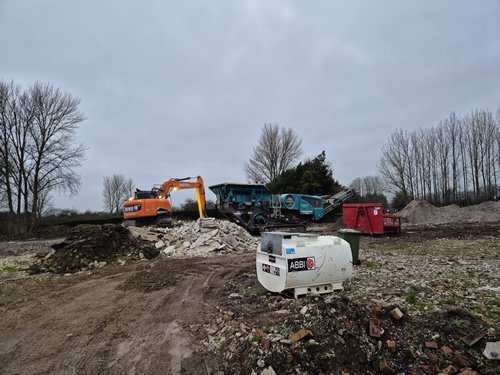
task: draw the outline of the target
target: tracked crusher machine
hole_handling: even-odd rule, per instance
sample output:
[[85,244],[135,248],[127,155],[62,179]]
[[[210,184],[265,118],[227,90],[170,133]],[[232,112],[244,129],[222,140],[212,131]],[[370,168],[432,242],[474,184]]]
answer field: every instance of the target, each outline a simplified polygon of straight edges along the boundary
[[300,194],[288,194],[272,195],[265,185],[259,184],[224,183],[208,187],[216,196],[216,204],[218,211],[230,220],[244,227],[251,233],[256,233],[274,231],[285,231],[304,232],[308,224],[317,221],[336,208],[340,206],[343,202],[356,195],[356,191],[353,189],[341,192],[337,194],[320,197]]

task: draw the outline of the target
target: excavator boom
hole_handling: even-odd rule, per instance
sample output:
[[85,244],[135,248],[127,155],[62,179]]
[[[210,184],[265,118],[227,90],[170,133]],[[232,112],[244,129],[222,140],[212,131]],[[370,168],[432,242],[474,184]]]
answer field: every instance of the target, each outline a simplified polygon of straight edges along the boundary
[[[201,176],[195,177],[188,177],[180,179],[176,178],[171,179],[163,183],[158,190],[161,194],[159,195],[161,200],[161,197],[168,197],[172,191],[178,190],[189,189],[196,189],[198,206],[200,217],[202,218],[206,216],[205,208],[206,204],[205,192],[204,188],[204,184],[203,180]],[[194,179],[196,178],[196,182],[188,181]]]

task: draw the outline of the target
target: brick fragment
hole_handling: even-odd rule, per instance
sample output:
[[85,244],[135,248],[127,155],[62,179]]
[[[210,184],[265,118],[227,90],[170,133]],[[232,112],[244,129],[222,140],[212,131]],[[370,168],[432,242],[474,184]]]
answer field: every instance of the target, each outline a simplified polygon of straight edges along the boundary
[[260,335],[261,337],[265,337],[266,335],[263,331],[258,328],[256,330],[256,334]]
[[391,340],[387,340],[387,344],[388,348],[392,353],[396,353],[397,349],[396,348],[396,342]]
[[447,357],[451,357],[451,356],[453,352],[453,350],[449,347],[445,345],[444,344],[441,348],[441,351],[444,352]]
[[487,333],[480,329],[476,329],[460,339],[469,346],[472,346],[487,335]]
[[425,354],[427,355],[429,359],[432,364],[438,363],[439,359],[438,357],[429,351],[427,350],[425,350]]
[[470,362],[465,356],[461,355],[456,355],[452,360],[452,362],[456,365],[461,368],[467,368],[471,366],[471,364]]
[[369,335],[374,338],[380,338],[382,333],[381,330],[381,322],[380,320],[375,318],[371,318],[369,322]]
[[425,346],[428,348],[433,349],[438,349],[438,347],[437,343],[433,341],[434,342],[425,342]]
[[381,310],[379,306],[377,305],[379,304],[373,303],[370,306],[371,310],[375,315],[379,315],[381,314]]
[[268,338],[262,338],[260,342],[262,346],[263,346],[265,350],[269,350],[271,344],[271,340]]
[[385,358],[384,357],[382,368],[383,373],[387,375],[395,375],[396,373],[396,371],[389,366]]

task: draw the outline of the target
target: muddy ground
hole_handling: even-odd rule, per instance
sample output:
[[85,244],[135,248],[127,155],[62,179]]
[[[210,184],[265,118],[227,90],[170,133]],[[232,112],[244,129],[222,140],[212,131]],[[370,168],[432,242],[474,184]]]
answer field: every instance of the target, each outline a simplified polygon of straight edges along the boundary
[[[5,374],[275,374],[415,374],[500,373],[500,361],[487,359],[483,353],[487,343],[500,341],[500,275],[500,222],[481,224],[449,224],[426,226],[406,226],[399,236],[361,237],[360,254],[361,264],[354,266],[353,278],[347,283],[344,291],[322,296],[313,295],[295,299],[266,292],[257,280],[254,252],[237,252],[207,257],[160,257],[107,264],[80,272],[63,274],[43,273],[32,275],[20,270],[36,252],[45,251],[52,242],[38,241],[3,243],[0,249],[0,263],[5,271],[0,276],[0,373]],[[331,225],[314,225],[308,232],[335,235],[337,230]],[[403,316],[397,321],[390,312],[399,308]],[[302,332],[305,336],[296,342],[292,334]]]

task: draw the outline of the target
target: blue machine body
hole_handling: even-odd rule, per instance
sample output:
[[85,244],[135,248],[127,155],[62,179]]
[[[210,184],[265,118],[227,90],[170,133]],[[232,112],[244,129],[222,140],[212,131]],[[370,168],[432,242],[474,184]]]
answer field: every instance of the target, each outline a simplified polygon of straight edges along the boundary
[[251,232],[257,232],[290,228],[297,230],[302,226],[305,231],[305,226],[320,219],[333,208],[333,202],[337,206],[342,202],[355,194],[344,194],[341,201],[335,200],[332,196],[322,197],[291,193],[276,195],[271,194],[265,185],[258,184],[222,183],[208,187],[216,196],[216,202],[217,208],[224,216],[246,228]]

